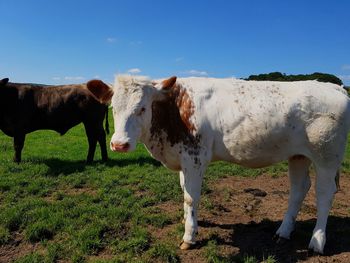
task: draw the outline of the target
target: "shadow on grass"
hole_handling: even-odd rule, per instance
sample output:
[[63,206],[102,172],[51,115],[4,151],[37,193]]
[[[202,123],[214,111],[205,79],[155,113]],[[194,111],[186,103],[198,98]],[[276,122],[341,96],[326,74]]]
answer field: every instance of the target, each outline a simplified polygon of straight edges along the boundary
[[48,174],[51,176],[57,176],[61,174],[65,175],[69,175],[75,173],[83,172],[87,166],[91,167],[99,165],[104,165],[108,167],[123,167],[131,165],[137,165],[142,166],[147,165],[152,165],[157,167],[161,166],[161,163],[150,157],[138,157],[140,158],[120,159],[110,159],[106,162],[99,161],[95,161],[91,164],[87,164],[86,161],[80,160],[75,161],[65,160],[54,158],[46,159],[38,161],[32,161],[32,163],[42,163],[46,164],[49,168]]
[[110,159],[106,162],[105,163],[106,166],[111,167],[115,167],[120,166],[118,167],[123,167],[131,165],[140,165],[138,166],[150,165],[158,167],[163,165],[161,163],[150,156],[147,156],[143,157],[132,158],[114,159]]
[[63,160],[55,158],[51,158],[49,159],[45,159],[41,161],[42,163],[46,164],[49,168],[49,169],[47,173],[49,176],[57,176],[62,174],[64,175],[68,175],[84,171],[86,166],[87,165],[85,161],[73,161]]
[[[282,221],[276,221],[264,220],[259,223],[252,222],[248,224],[221,224],[204,221],[199,221],[199,227],[210,228],[215,227],[232,230],[230,240],[224,239],[217,235],[210,237],[212,238],[202,240],[198,242],[198,248],[203,247],[207,245],[210,240],[214,240],[219,245],[227,245],[239,248],[239,254],[220,256],[222,261],[229,262],[237,257],[254,256],[260,261],[266,260],[269,256],[273,256],[278,262],[297,262],[301,260],[305,260],[310,257],[315,256],[312,252],[308,251],[308,246],[316,220],[311,218],[311,220],[299,221],[296,224],[296,230],[293,232],[290,240],[283,239],[275,240],[274,235]],[[345,252],[350,252],[350,218],[330,216],[328,220],[327,231],[327,240],[324,251],[324,256],[333,256]]]

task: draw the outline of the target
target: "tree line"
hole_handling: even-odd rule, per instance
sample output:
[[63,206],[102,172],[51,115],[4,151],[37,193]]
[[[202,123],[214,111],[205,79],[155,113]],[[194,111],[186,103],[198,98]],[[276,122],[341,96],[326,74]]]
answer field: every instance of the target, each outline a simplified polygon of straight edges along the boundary
[[335,75],[323,73],[316,72],[312,74],[307,74],[289,75],[279,72],[271,72],[271,73],[255,75],[251,75],[245,80],[256,80],[260,81],[264,80],[275,81],[295,81],[312,80],[316,80],[322,82],[328,82],[340,85],[344,85],[343,84],[342,80],[335,76]]

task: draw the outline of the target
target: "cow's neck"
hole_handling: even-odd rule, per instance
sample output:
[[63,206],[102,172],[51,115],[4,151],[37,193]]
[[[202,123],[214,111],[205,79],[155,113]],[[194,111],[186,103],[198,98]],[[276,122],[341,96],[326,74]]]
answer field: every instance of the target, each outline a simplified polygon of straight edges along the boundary
[[157,159],[161,159],[163,156],[162,162],[166,162],[166,155],[172,155],[172,159],[177,157],[173,155],[179,156],[183,150],[187,150],[192,152],[199,148],[200,136],[196,134],[196,128],[192,120],[195,108],[193,102],[185,89],[179,85],[177,85],[167,94],[165,99],[153,102],[152,107],[152,115],[150,129],[144,132],[146,133],[142,140],[146,145],[148,149]]
[[190,97],[185,89],[179,85],[175,85],[170,92],[166,95],[165,99],[158,101],[154,101],[152,105],[152,116],[150,134],[153,139],[159,138],[163,131],[166,135],[166,140],[172,145],[179,143],[189,144],[194,143],[196,128],[191,119],[194,113],[194,105]]

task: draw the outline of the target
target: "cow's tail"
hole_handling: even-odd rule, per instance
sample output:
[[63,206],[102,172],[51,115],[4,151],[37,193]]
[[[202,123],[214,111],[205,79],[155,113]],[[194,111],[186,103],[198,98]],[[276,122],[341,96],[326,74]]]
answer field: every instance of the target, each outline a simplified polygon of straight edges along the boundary
[[337,192],[341,190],[340,187],[340,169],[338,169],[336,174],[335,181],[337,189]]
[[106,134],[109,134],[110,133],[109,129],[108,114],[109,109],[108,105],[104,106],[106,107],[105,120],[105,128]]

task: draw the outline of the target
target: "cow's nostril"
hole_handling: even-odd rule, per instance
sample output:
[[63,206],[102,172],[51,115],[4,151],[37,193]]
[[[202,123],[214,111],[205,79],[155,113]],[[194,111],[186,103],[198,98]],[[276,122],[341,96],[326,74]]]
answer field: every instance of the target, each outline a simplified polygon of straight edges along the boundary
[[117,143],[119,142],[115,143],[111,142],[111,148],[113,151],[117,151],[124,152],[128,150],[130,146],[130,144],[128,143]]

